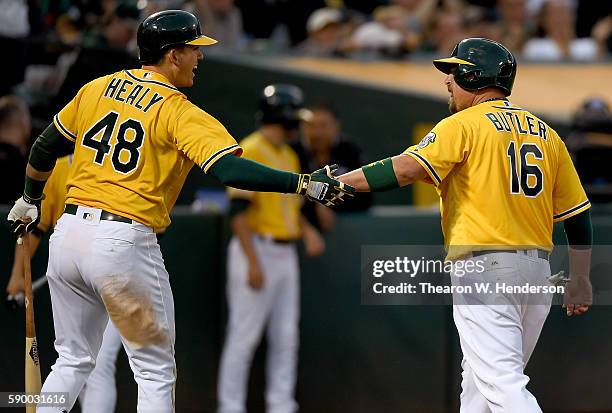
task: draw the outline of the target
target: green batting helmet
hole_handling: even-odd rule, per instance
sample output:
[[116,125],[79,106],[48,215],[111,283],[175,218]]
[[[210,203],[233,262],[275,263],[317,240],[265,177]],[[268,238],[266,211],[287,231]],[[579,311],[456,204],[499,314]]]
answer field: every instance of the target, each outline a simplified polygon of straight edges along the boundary
[[202,34],[200,23],[194,15],[188,12],[181,10],[165,10],[151,15],[144,20],[139,26],[137,34],[137,42],[139,49],[139,59],[142,64],[157,64],[166,51],[172,48],[188,45],[205,46],[217,43],[216,40]]
[[294,129],[298,127],[302,114],[304,99],[302,90],[297,86],[289,84],[273,84],[265,87],[262,93],[256,115],[256,120],[261,124],[279,124],[288,129]]
[[454,78],[456,83],[465,90],[474,91],[489,87],[496,87],[504,91],[507,97],[511,94],[517,68],[516,60],[510,51],[498,42],[484,38],[469,38],[463,40],[456,45],[450,58],[433,60],[434,66],[444,73],[449,74],[455,68]]

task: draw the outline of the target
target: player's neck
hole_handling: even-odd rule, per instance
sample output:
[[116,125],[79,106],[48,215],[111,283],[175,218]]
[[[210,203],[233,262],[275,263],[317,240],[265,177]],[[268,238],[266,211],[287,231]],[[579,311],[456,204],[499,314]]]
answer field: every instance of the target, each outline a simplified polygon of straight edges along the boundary
[[501,91],[497,90],[490,90],[480,93],[476,94],[472,102],[472,106],[475,106],[481,103],[492,100],[499,99],[506,99],[506,97]]
[[170,68],[163,65],[143,65],[142,68],[144,70],[154,72],[160,74],[166,78],[172,85],[175,85],[174,77],[173,72]]

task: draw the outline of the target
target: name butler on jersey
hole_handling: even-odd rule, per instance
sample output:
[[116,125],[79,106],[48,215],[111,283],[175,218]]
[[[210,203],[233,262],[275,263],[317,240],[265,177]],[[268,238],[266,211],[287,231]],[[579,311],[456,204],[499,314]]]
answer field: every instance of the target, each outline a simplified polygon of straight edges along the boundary
[[[557,133],[534,115],[504,99],[495,99],[463,110],[441,121],[426,137],[427,141],[410,147],[404,152],[416,160],[425,168],[441,196],[442,226],[449,259],[459,258],[473,250],[510,247],[538,247],[551,251],[553,222],[575,215],[589,208],[590,204],[582,187],[565,145]],[[553,191],[543,190],[553,184]],[[454,179],[444,179],[451,173]]]

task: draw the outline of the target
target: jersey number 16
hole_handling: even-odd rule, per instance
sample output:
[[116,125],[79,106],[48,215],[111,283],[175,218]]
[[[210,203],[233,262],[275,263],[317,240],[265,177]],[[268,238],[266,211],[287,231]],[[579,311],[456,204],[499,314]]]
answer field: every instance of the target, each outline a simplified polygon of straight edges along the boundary
[[[507,150],[507,155],[510,160],[510,190],[511,194],[520,194],[521,190],[526,197],[537,197],[541,192],[543,188],[543,173],[539,166],[528,162],[527,157],[530,153],[537,160],[543,160],[543,153],[537,145],[532,143],[524,143],[520,146],[519,153],[519,161],[517,164],[516,143],[511,140]],[[529,176],[533,176],[532,183],[532,185],[529,184]]]
[[[84,134],[83,138],[82,145],[96,151],[94,159],[94,163],[102,166],[106,157],[112,150],[111,162],[115,171],[125,174],[132,172],[138,165],[140,154],[140,150],[144,141],[144,129],[141,123],[137,120],[131,118],[124,121],[119,126],[116,137],[116,141],[113,148],[109,143],[114,132],[119,113],[111,111],[101,119]],[[125,137],[130,130],[133,139],[129,140]],[[100,134],[103,134],[99,140],[93,139]]]

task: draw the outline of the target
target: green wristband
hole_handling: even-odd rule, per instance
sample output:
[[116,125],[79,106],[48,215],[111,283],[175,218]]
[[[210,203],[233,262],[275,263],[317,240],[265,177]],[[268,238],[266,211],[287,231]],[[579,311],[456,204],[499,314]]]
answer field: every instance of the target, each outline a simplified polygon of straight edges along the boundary
[[362,167],[362,170],[364,174],[372,192],[379,191],[385,191],[399,187],[399,185],[396,177],[391,158],[386,158],[386,159],[378,161]]
[[26,198],[32,201],[39,201],[43,199],[43,194],[44,188],[46,181],[41,181],[31,178],[26,175],[25,181],[24,194],[24,199]]

